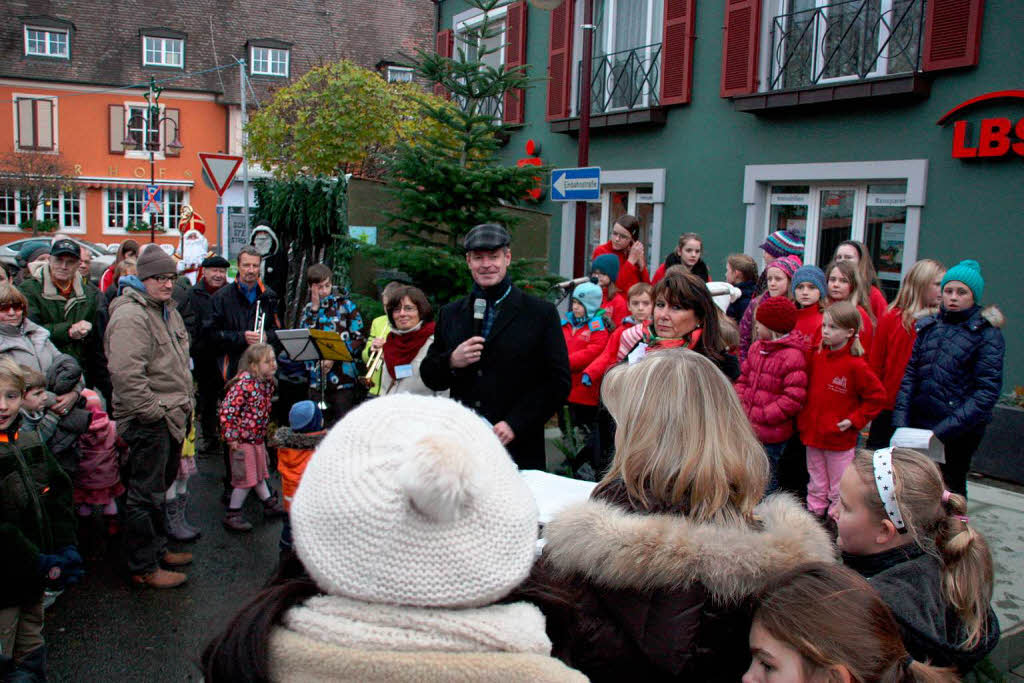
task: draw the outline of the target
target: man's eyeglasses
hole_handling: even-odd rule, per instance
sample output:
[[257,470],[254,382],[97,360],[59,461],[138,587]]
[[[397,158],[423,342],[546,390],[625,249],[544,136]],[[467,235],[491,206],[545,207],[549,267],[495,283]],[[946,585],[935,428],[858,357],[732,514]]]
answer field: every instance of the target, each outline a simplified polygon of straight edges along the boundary
[[176,280],[176,275],[158,275],[153,277],[158,283],[163,284]]

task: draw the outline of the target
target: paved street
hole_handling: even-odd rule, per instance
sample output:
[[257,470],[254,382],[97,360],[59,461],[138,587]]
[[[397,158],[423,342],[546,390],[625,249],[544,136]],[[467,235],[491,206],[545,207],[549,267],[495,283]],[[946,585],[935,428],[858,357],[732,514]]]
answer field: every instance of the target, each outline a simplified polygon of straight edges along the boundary
[[202,527],[203,535],[196,543],[186,544],[197,558],[187,570],[189,582],[178,590],[158,591],[130,587],[118,548],[111,551],[115,559],[87,560],[87,575],[83,583],[63,595],[46,613],[46,639],[49,647],[51,681],[192,681],[200,679],[197,663],[201,646],[231,618],[241,600],[250,596],[262,586],[276,564],[281,521],[262,524],[255,494],[247,502],[247,516],[257,527],[252,534],[235,536],[222,529],[223,508],[220,502],[222,464],[217,458],[200,457],[200,474],[191,480],[196,498],[190,504],[190,521]]

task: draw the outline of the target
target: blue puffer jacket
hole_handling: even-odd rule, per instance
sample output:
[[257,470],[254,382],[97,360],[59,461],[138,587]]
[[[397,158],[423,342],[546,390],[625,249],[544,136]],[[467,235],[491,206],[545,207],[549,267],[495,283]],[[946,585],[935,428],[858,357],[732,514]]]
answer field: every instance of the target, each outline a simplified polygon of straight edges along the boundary
[[990,420],[1001,389],[1005,346],[1000,328],[1003,324],[1003,315],[994,305],[983,309],[977,305],[966,311],[951,312],[944,309],[937,314],[923,318],[917,323],[917,336],[893,411],[893,426],[931,429],[941,439],[957,437],[983,428]]

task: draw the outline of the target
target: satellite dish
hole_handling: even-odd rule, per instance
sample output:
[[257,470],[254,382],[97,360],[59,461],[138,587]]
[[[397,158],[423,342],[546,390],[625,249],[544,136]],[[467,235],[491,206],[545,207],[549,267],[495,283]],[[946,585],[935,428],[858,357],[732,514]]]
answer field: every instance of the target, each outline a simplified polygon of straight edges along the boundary
[[562,4],[564,0],[530,0],[530,4],[536,8],[541,10],[548,11],[554,10]]

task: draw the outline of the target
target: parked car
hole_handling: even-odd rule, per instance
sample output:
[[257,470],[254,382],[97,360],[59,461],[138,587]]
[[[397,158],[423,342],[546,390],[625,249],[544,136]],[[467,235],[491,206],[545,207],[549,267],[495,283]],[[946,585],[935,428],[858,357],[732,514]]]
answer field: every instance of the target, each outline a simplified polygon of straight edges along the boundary
[[0,246],[0,264],[11,274],[16,273],[19,267],[16,261],[17,255],[20,250],[27,242],[39,242],[51,244],[54,239],[64,238],[72,240],[92,252],[93,258],[90,267],[90,278],[93,283],[98,283],[103,272],[114,262],[116,254],[116,247],[112,250],[108,247],[94,243],[77,236],[59,235],[27,237]]

